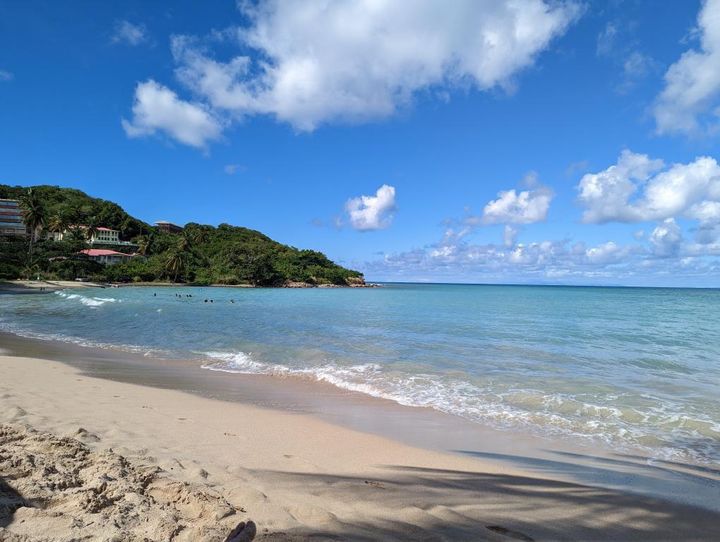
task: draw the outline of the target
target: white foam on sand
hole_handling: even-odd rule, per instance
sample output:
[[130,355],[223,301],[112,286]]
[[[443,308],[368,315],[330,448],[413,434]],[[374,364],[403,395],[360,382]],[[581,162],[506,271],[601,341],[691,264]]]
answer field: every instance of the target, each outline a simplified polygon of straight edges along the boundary
[[[210,370],[243,374],[259,374],[310,379],[331,384],[339,388],[393,401],[405,406],[430,408],[500,429],[522,428],[540,434],[576,438],[600,443],[628,451],[642,449],[653,458],[671,460],[688,460],[705,463],[717,461],[720,454],[717,443],[720,439],[720,425],[707,417],[679,414],[670,404],[654,408],[652,412],[595,403],[588,398],[558,393],[548,394],[534,389],[514,388],[502,392],[439,374],[408,374],[384,369],[373,363],[343,366],[331,363],[310,367],[292,367],[264,362],[247,352],[228,352],[210,351],[200,353],[205,358],[202,367]],[[653,423],[637,423],[636,419],[644,419]],[[684,446],[684,442],[692,442],[694,446]]]

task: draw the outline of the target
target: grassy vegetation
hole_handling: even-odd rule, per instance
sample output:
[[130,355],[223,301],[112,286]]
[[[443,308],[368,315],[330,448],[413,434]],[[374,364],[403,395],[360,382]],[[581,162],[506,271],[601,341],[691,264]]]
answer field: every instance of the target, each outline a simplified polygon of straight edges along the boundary
[[[27,239],[0,238],[0,278],[8,279],[41,276],[45,278],[71,280],[78,277],[88,277],[100,281],[129,282],[169,281],[198,284],[248,284],[260,286],[281,286],[289,282],[343,285],[362,283],[362,274],[342,267],[329,260],[323,253],[311,250],[300,250],[277,242],[257,231],[225,224],[215,227],[193,223],[187,224],[181,234],[169,234],[129,215],[115,203],[91,197],[81,191],[53,186],[36,186],[31,189],[0,185],[0,198],[20,199],[30,234]],[[141,255],[123,263],[105,267],[77,253],[87,247],[86,230],[77,230],[60,242],[48,240],[46,234],[78,224],[88,225],[90,232],[99,225],[119,230],[121,239],[132,241],[136,246],[102,246],[127,253],[136,251]]]

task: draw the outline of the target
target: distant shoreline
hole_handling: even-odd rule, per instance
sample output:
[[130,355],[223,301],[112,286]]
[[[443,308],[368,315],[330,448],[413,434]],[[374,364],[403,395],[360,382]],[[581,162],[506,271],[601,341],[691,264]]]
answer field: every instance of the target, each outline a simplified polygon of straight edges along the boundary
[[375,288],[382,286],[374,283],[365,283],[361,285],[340,285],[328,284],[314,285],[307,283],[291,283],[281,286],[256,286],[249,284],[239,284],[235,285],[219,284],[200,285],[196,284],[164,282],[111,283],[100,283],[85,281],[16,280],[0,281],[0,292],[9,293],[40,293],[51,292],[66,289],[91,288],[114,288],[137,287],[193,287],[200,288],[204,287],[223,288],[276,288],[280,289],[307,288],[332,289],[337,288]]

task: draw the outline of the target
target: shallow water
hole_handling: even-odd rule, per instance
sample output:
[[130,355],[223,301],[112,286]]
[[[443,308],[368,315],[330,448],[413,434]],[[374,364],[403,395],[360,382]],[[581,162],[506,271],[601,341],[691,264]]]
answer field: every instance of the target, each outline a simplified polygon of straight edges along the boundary
[[296,289],[154,288],[84,289],[44,295],[0,295],[0,330],[37,338],[58,339],[94,347],[118,347],[156,357],[192,359],[209,370],[272,374],[314,379],[412,406],[426,406],[495,427],[526,430],[609,445],[617,450],[642,448],[654,457],[708,463],[720,462],[720,290],[394,284],[375,289]]

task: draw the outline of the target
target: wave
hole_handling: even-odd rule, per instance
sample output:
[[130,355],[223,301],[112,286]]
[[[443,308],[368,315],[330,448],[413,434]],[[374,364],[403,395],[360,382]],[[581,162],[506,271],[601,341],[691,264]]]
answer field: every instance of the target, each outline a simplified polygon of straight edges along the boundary
[[641,449],[655,459],[693,461],[701,463],[716,462],[720,456],[720,423],[700,413],[690,415],[683,411],[683,406],[652,397],[655,405],[645,409],[617,406],[619,395],[591,396],[562,393],[545,393],[537,389],[513,388],[501,391],[444,375],[424,373],[410,374],[389,370],[373,363],[343,366],[330,363],[311,367],[291,367],[259,361],[250,352],[196,352],[204,357],[202,367],[209,370],[243,374],[261,374],[284,377],[296,377],[329,383],[339,388],[393,401],[404,406],[430,408],[500,429],[522,428],[535,434],[577,438],[629,451]]
[[55,291],[55,294],[68,300],[76,300],[89,307],[98,307],[108,303],[117,303],[122,301],[118,299],[109,297],[89,297],[76,293],[69,293],[63,290]]

